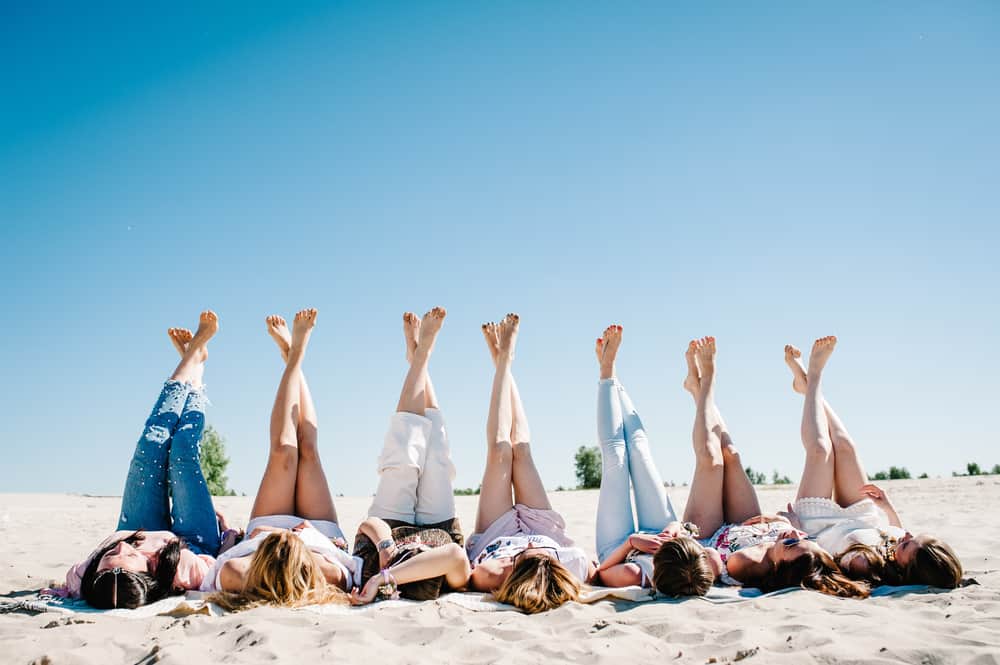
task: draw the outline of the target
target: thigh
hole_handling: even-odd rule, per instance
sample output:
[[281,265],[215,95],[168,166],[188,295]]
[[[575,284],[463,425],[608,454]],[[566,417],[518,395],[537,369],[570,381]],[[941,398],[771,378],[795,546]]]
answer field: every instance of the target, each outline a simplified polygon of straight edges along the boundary
[[298,461],[298,452],[294,446],[281,445],[272,448],[251,513],[251,518],[270,515],[295,514],[295,490]]
[[488,451],[487,460],[480,491],[475,529],[475,533],[482,533],[498,518],[513,508],[512,493],[512,454],[509,442],[501,442],[493,445],[495,449]]
[[551,510],[551,505],[542,480],[533,460],[529,442],[517,443],[513,448],[512,483],[515,503],[538,509]]
[[696,465],[683,518],[685,522],[691,522],[698,526],[700,533],[704,536],[711,535],[723,524],[724,516],[722,496],[724,485],[724,466],[703,464],[705,465]]
[[450,445],[443,422],[435,416],[428,416],[432,423],[423,468],[417,483],[415,515],[417,524],[431,524],[455,517],[455,506],[453,482],[455,475],[455,469],[450,453]]
[[601,442],[602,454],[602,474],[596,519],[596,544],[598,557],[602,562],[609,553],[635,532],[636,527],[633,514],[626,447],[623,440]]
[[829,498],[833,497],[834,487],[835,456],[831,453],[825,453],[818,451],[807,451],[805,463],[797,494],[797,499],[810,497]]
[[846,507],[867,497],[859,490],[870,481],[857,454],[856,448],[851,440],[834,440],[834,499],[841,507]]
[[725,462],[724,469],[723,502],[724,521],[728,523],[741,523],[750,518],[761,514],[761,510],[759,500],[755,490],[738,456],[732,458],[724,456]]
[[338,519],[333,498],[318,454],[305,456],[300,453],[295,484],[295,507],[294,514],[305,519],[337,522]]

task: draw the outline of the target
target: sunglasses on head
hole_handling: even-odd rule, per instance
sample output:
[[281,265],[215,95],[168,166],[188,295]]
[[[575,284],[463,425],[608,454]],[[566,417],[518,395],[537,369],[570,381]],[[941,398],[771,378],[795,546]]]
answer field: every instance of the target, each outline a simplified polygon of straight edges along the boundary
[[512,557],[512,562],[516,565],[518,558],[527,553],[534,551],[546,550],[550,550],[554,553],[556,561],[560,561],[559,556],[558,549],[554,547],[550,546],[542,546],[538,547],[532,547],[523,549]]
[[806,536],[804,537],[792,537],[786,538],[781,541],[783,545],[787,546],[791,546],[796,544],[800,542],[816,540],[814,536]]

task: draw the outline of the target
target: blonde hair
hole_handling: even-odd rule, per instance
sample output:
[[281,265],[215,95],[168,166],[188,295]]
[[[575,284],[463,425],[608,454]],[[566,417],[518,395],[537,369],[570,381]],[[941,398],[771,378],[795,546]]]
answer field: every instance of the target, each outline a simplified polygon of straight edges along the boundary
[[653,585],[660,594],[671,596],[705,596],[714,583],[715,577],[704,548],[692,538],[688,536],[679,536],[662,544],[653,557]]
[[[873,585],[877,585],[892,580],[891,573],[886,569],[887,563],[885,556],[880,549],[861,543],[855,543],[837,557],[835,559],[838,566],[847,578],[868,582]],[[868,564],[864,573],[857,573],[843,562],[851,553],[858,553]]]
[[236,593],[222,591],[207,598],[227,611],[238,611],[264,605],[284,607],[297,607],[314,604],[349,604],[347,593],[328,583],[309,549],[299,537],[288,531],[277,531],[266,537],[260,544],[253,556],[245,580],[244,590]]
[[508,577],[493,594],[499,602],[510,604],[529,614],[540,613],[560,606],[569,601],[578,601],[582,585],[568,569],[559,562],[547,556],[529,556],[518,561]]

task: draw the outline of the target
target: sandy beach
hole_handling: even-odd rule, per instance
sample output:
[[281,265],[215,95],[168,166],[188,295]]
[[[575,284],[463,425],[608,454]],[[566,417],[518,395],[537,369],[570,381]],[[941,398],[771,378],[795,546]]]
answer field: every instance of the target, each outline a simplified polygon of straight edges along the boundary
[[[219,617],[127,619],[97,614],[0,614],[0,663],[154,663],[250,662],[335,660],[350,663],[620,663],[651,659],[674,663],[750,662],[771,663],[1000,663],[1000,514],[1000,476],[975,477],[885,482],[906,526],[913,532],[930,531],[950,542],[963,559],[967,575],[980,584],[949,592],[929,592],[854,601],[801,592],[723,605],[692,598],[681,603],[604,601],[589,605],[572,604],[542,615],[528,616],[513,612],[474,612],[444,600],[323,616],[307,611],[262,609]],[[112,531],[121,498],[42,494],[0,494],[0,593],[10,598],[61,580],[66,569]],[[597,491],[552,493],[553,506],[565,515],[570,535],[592,553]],[[338,498],[337,505],[344,531],[351,534],[368,508],[369,497]],[[252,497],[217,498],[217,507],[239,526],[245,525]],[[776,510],[794,496],[794,486],[760,488],[764,510]],[[459,516],[468,531],[473,522],[476,497],[458,497]],[[672,488],[669,493],[678,510],[685,504],[686,488]]]

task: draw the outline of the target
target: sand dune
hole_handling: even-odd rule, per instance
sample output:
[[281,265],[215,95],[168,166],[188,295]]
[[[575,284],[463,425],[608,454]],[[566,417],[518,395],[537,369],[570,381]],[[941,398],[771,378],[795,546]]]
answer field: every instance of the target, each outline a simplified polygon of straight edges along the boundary
[[[126,619],[98,614],[0,614],[0,663],[170,663],[302,661],[386,663],[613,663],[651,661],[677,663],[741,662],[778,663],[1000,663],[1000,477],[885,482],[909,530],[934,532],[954,545],[978,585],[950,592],[923,593],[855,601],[802,592],[724,605],[693,599],[679,603],[604,601],[589,606],[573,604],[543,615],[527,616],[514,612],[473,612],[447,601],[394,605],[329,615],[267,608],[219,617]],[[0,594],[15,595],[61,579],[66,569],[113,529],[120,501],[117,497],[0,494]],[[566,516],[570,534],[592,553],[597,492],[554,492],[551,502]],[[345,531],[351,533],[366,511],[370,498],[338,498],[338,508]],[[237,524],[245,525],[251,497],[220,497],[216,505]],[[765,509],[777,509],[794,496],[794,488],[762,488],[761,501]],[[476,497],[458,497],[459,515],[468,529],[472,526]],[[686,489],[670,490],[675,506],[684,505]]]

